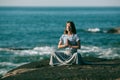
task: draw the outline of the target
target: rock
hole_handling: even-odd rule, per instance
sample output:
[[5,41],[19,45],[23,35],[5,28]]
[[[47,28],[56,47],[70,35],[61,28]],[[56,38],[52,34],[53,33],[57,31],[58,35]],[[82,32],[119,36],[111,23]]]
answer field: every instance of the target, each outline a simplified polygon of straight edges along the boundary
[[115,33],[120,34],[120,27],[116,28],[113,28],[107,31],[107,33]]
[[49,61],[50,60],[45,60],[36,62],[32,62],[28,64],[23,65],[12,70],[5,74],[1,79],[2,80],[112,80],[119,79],[120,77],[120,59],[112,60],[103,59],[95,58],[84,58],[85,62],[86,61],[92,62],[92,64],[81,65],[77,65],[61,66],[55,66],[53,67],[48,65]]

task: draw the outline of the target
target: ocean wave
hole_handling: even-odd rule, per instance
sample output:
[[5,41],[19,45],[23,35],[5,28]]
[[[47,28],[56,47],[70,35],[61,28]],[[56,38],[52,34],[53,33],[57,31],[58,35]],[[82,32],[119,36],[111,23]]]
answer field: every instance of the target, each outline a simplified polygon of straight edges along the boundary
[[0,67],[10,66],[14,67],[25,64],[26,63],[18,63],[6,62],[0,62]]
[[6,74],[8,70],[6,69],[0,69],[0,75],[2,75]]
[[20,50],[29,50],[33,48],[0,48],[0,51],[7,51]]
[[90,32],[100,32],[101,31],[100,28],[88,28],[87,31]]
[[95,27],[97,28],[90,28],[84,29],[80,29],[80,31],[84,32],[97,33],[107,33],[107,29],[103,29],[99,28]]
[[[119,51],[119,48],[115,47],[117,48],[106,48],[95,46],[90,45],[86,46],[82,45],[81,47],[82,48],[77,51],[82,54],[84,56],[91,56],[103,58],[107,58],[111,59],[116,58],[120,58],[120,54],[115,51]],[[20,56],[27,56],[40,55],[40,56],[49,55],[53,52],[57,50],[55,47],[49,46],[45,46],[41,47],[35,47],[31,49],[27,49],[25,50],[26,49],[20,50],[16,49],[18,50],[15,49],[13,50],[9,49],[11,50],[7,49],[1,49],[3,50],[13,52],[13,55]]]
[[6,62],[0,62],[0,69],[1,67],[0,71],[0,75],[3,75],[13,68],[17,67],[21,65],[25,64],[27,63],[18,63]]
[[36,47],[31,50],[26,50],[18,51],[14,52],[17,54],[24,55],[47,55],[54,51],[54,48],[53,47],[45,46],[43,47]]
[[84,56],[91,56],[99,58],[103,58],[110,59],[120,58],[120,54],[115,51],[120,49],[118,48],[105,48],[94,46],[81,46],[83,47],[79,50],[77,51],[80,53]]
[[12,52],[17,55],[23,56],[28,55],[45,55],[49,54],[54,51],[55,51],[54,47],[44,46],[43,47],[39,47],[29,48],[0,48],[0,51],[8,51]]

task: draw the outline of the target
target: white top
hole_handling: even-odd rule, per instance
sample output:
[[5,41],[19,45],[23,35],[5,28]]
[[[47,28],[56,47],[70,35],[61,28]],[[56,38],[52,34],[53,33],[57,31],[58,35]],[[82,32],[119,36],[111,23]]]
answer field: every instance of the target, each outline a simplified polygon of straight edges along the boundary
[[[60,41],[62,41],[62,44],[66,44],[67,42],[67,38],[72,46],[76,46],[78,41],[80,40],[77,34],[72,34],[74,35],[69,36],[65,34],[64,34],[60,37]],[[73,53],[78,51],[76,50],[78,49],[73,48],[69,48],[69,47],[64,50],[68,50]]]

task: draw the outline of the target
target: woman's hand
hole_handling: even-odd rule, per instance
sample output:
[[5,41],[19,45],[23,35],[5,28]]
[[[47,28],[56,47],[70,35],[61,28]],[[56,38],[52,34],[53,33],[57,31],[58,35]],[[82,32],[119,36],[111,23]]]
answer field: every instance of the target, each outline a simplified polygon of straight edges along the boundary
[[80,43],[80,39],[77,43],[77,45],[71,45],[70,41],[68,39],[67,43],[67,47],[71,48],[80,49],[81,48]]
[[64,48],[69,47],[70,43],[69,45],[69,40],[67,38],[66,44],[62,44],[62,41],[59,42],[58,47],[59,48]]
[[64,44],[63,48],[64,46],[64,48],[69,47],[69,40],[67,38],[66,44]]
[[72,48],[72,46],[69,40],[67,38],[67,47]]

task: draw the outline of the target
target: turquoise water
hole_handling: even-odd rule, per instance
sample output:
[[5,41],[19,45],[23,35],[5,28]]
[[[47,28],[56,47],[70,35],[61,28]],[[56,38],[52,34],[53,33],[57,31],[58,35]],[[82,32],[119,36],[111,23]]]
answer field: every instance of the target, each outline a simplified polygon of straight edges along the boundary
[[77,52],[80,52],[83,57],[88,56],[111,59],[120,58],[120,35],[118,34],[111,34],[106,33],[106,31],[112,28],[120,27],[120,7],[112,8],[114,7],[106,8],[102,7],[104,8],[93,7],[89,8],[85,7],[0,7],[0,74],[4,74],[7,71],[12,69],[23,64],[35,61],[38,61],[47,58],[49,58],[50,53],[56,50],[57,50],[57,46],[59,39],[59,38],[63,33],[63,29],[64,31],[66,21],[70,20],[74,22],[76,26],[77,32],[81,40],[81,44],[82,48]]

